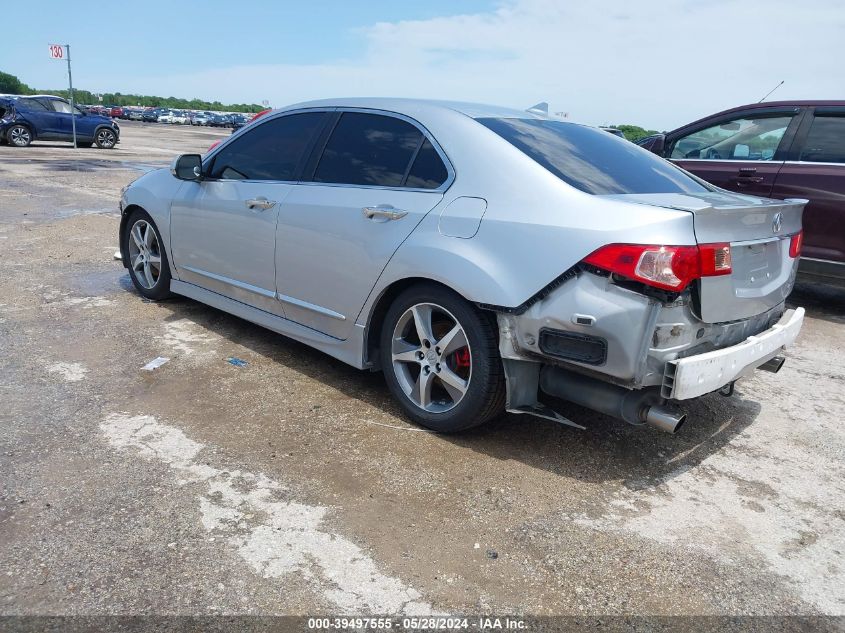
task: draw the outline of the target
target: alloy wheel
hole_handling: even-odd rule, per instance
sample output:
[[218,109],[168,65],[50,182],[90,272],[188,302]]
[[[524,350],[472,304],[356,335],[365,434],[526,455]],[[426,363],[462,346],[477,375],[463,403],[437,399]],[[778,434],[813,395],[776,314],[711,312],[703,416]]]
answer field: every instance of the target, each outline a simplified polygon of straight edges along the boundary
[[455,407],[462,401],[469,387],[472,369],[471,352],[466,334],[462,326],[452,314],[444,308],[432,303],[420,303],[411,307],[402,314],[395,326],[391,346],[392,367],[400,387],[408,398],[418,407],[430,413],[443,413]]
[[110,148],[114,146],[115,142],[115,135],[111,130],[103,129],[97,132],[97,144],[101,147],[106,148]]
[[13,145],[22,147],[28,146],[31,141],[31,133],[25,126],[15,126],[10,130],[9,139]]
[[154,228],[144,219],[136,221],[130,230],[128,243],[129,249],[129,260],[136,279],[144,288],[151,289],[155,286],[161,273],[161,251]]

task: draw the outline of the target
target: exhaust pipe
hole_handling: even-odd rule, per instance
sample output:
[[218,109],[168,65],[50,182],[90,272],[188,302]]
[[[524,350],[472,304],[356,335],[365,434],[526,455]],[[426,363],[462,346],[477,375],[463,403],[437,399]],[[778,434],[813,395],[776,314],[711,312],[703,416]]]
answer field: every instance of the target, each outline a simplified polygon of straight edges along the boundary
[[652,406],[647,409],[645,422],[663,431],[673,434],[677,432],[686,421],[686,414],[669,409],[663,406]]
[[781,356],[775,356],[758,367],[758,369],[766,371],[773,373],[777,373],[781,368],[785,362],[785,358]]
[[634,425],[649,424],[663,431],[674,433],[682,426],[686,419],[686,415],[672,410],[664,405],[665,400],[661,397],[658,388],[631,390],[557,367],[547,366],[540,371],[540,388],[546,393],[625,421]]

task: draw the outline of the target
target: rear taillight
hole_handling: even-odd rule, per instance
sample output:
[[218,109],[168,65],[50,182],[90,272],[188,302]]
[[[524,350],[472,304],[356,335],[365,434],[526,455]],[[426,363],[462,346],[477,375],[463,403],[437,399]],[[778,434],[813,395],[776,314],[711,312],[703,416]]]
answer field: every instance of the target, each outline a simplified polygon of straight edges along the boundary
[[699,245],[699,258],[701,270],[701,276],[713,276],[726,275],[732,273],[731,251],[729,243],[712,243]]
[[731,255],[730,246],[727,242],[694,246],[671,246],[624,244],[611,244],[598,249],[582,261],[616,274],[633,279],[654,287],[679,292],[688,286],[695,279],[706,276],[726,275],[731,273]]
[[799,257],[802,249],[803,237],[803,230],[798,233],[790,237],[789,257],[794,258]]

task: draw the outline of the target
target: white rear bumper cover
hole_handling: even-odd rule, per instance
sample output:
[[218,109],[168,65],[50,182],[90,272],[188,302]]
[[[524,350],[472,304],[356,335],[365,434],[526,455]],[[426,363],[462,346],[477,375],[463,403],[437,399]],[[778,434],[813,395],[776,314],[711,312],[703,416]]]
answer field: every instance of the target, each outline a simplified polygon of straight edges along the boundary
[[803,323],[804,309],[799,307],[793,310],[787,310],[779,321],[769,329],[757,335],[751,336],[743,342],[733,346],[669,362],[666,368],[662,390],[663,397],[678,400],[694,398],[715,391],[755,369],[776,355],[781,350],[795,341]]

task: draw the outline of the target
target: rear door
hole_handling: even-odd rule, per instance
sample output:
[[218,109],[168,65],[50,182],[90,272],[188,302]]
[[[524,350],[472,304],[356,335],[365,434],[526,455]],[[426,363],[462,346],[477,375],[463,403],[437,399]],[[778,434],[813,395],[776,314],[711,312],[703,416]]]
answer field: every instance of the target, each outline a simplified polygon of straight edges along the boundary
[[37,138],[44,140],[54,140],[60,137],[59,122],[54,111],[48,99],[22,98],[17,101],[20,108],[25,117],[35,126],[35,133]]
[[678,165],[719,187],[736,192],[765,197],[769,196],[777,176],[784,163],[785,154],[798,126],[799,108],[759,108],[724,116],[699,124],[695,128],[682,130],[667,139],[665,155]]
[[787,160],[778,176],[771,194],[774,198],[806,198],[810,200],[803,215],[804,236],[803,257],[836,262],[845,264],[845,107],[816,107],[814,112],[808,114],[797,135]]
[[320,110],[273,117],[225,144],[205,162],[204,171],[209,175],[201,181],[183,183],[171,206],[171,246],[174,263],[181,279],[282,317],[285,311],[276,296],[275,261],[277,220],[296,181],[318,130],[328,115]]
[[310,162],[304,182],[295,187],[280,210],[277,240],[276,264],[279,298],[284,303],[286,317],[339,339],[347,338],[366,299],[391,256],[427,213],[440,202],[451,180],[451,169],[434,141],[415,123],[403,117],[383,112],[355,110],[340,113],[333,128]]

